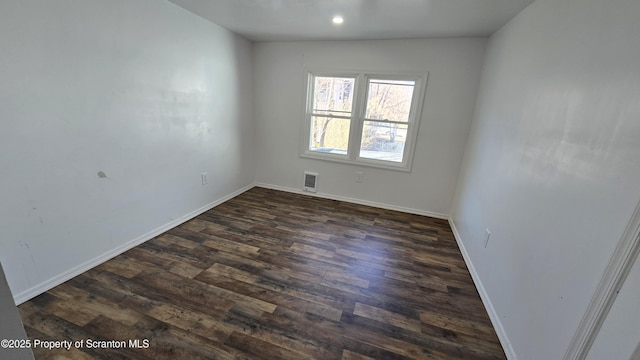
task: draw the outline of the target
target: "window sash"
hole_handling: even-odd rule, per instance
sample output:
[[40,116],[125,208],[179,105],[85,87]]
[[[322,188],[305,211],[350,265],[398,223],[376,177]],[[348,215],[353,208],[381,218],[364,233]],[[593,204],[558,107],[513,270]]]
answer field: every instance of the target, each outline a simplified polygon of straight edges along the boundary
[[330,114],[326,114],[314,112],[307,114],[312,117],[326,117],[330,118],[347,119],[352,119],[352,116],[342,116]]
[[393,124],[406,125],[412,123],[411,121],[400,121],[386,120],[382,120],[370,118],[362,118],[363,122],[376,122]]
[[[370,118],[373,119],[383,121],[395,121],[407,123],[411,121],[412,115],[412,110],[416,93],[416,84],[418,80],[413,78],[409,79],[391,79],[388,77],[381,77],[373,75],[365,75],[365,83],[366,93],[364,97],[364,110],[363,115],[366,119],[368,114],[369,116],[370,105],[375,108],[375,105],[372,105],[371,100],[371,93],[373,85],[385,85],[397,87],[411,87],[410,99],[408,111],[406,116],[406,120],[397,120],[385,118],[380,119],[376,118]],[[390,107],[393,105],[389,104],[384,107]]]

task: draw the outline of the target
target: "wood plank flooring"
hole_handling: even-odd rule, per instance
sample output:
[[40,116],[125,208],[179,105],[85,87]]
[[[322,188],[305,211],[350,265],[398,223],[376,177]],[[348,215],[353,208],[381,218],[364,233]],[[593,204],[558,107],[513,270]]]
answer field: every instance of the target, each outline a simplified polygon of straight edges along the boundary
[[[37,359],[463,359],[506,359],[447,223],[443,220],[260,188],[255,188],[19,306],[30,339],[84,341],[82,346],[55,350],[33,349]],[[138,339],[138,347],[127,342]]]

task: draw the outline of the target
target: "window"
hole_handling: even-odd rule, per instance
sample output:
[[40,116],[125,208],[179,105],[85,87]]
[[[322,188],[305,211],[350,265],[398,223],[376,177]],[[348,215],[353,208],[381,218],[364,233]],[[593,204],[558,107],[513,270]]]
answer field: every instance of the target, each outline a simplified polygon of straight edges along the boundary
[[352,118],[353,98],[355,79],[351,78],[323,77],[314,77],[312,104],[311,103],[310,115],[312,134],[309,144],[309,149],[313,151],[334,153],[341,154],[347,154],[348,148],[351,118]]
[[425,76],[389,76],[366,74],[350,74],[346,75],[310,73],[308,77],[306,112],[304,130],[302,156],[321,159],[409,171],[418,128],[419,113],[423,97]]

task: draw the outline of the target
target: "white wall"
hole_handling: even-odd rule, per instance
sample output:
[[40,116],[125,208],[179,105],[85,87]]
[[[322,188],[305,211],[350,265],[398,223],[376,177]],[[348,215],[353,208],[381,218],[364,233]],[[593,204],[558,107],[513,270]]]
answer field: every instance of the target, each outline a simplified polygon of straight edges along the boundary
[[[11,288],[18,301],[25,300],[101,259],[141,240],[149,233],[253,183],[252,74],[250,43],[166,1],[152,0],[66,0],[48,1],[22,0],[3,2],[0,14],[0,217],[0,256]],[[201,186],[200,174],[208,171],[208,186]]]
[[[446,216],[450,210],[472,114],[486,39],[434,39],[430,40],[410,40],[259,43],[254,45],[254,57],[256,133],[256,182],[291,189],[301,189],[304,169],[319,172],[318,192],[330,196],[413,210],[417,212]],[[426,94],[412,171],[408,173],[342,164],[299,157],[305,95],[305,68],[335,70],[421,71],[429,73]],[[355,171],[364,172],[364,182],[355,183]]]
[[[514,359],[560,359],[564,354],[610,258],[639,199],[640,186],[640,45],[639,0],[537,0],[492,37],[488,45],[475,113],[453,210],[453,218],[465,249],[515,352]],[[492,235],[487,248],[483,247],[484,228],[490,228]]]

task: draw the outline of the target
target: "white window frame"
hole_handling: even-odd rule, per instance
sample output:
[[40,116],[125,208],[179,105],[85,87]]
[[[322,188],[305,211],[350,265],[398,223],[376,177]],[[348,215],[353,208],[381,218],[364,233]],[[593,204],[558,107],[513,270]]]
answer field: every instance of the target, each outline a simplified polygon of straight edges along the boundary
[[[346,163],[356,165],[373,167],[410,172],[413,160],[426,89],[426,85],[428,73],[367,72],[312,71],[306,71],[305,90],[305,100],[300,152],[300,157]],[[408,80],[415,81],[411,107],[407,125],[407,134],[402,162],[365,158],[359,156],[363,130],[365,121],[366,101],[368,97],[369,79],[384,80]],[[326,77],[349,78],[355,79],[354,84],[352,110],[350,121],[349,142],[346,154],[328,153],[310,150],[310,140],[312,135],[311,120],[315,77]]]

